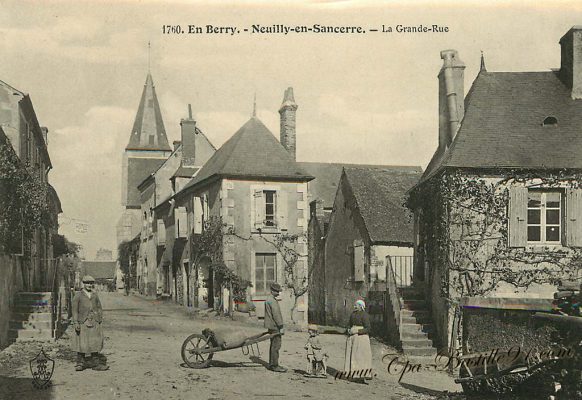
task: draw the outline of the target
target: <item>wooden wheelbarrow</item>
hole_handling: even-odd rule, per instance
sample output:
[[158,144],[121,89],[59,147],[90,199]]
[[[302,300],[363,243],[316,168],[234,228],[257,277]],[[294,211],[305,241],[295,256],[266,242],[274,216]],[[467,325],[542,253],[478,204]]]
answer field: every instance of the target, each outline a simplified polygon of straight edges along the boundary
[[258,357],[261,354],[257,343],[268,340],[277,335],[277,333],[273,333],[265,332],[245,338],[243,341],[223,344],[219,344],[213,332],[209,329],[204,329],[201,334],[193,334],[187,337],[183,343],[181,350],[181,355],[185,364],[192,368],[198,369],[209,367],[215,353],[240,348],[245,356],[251,354]]

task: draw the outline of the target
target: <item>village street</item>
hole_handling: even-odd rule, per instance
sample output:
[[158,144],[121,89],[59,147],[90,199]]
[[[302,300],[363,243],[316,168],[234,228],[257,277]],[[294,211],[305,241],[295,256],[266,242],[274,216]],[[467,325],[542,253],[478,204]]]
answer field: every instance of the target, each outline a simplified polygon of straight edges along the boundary
[[[357,397],[368,399],[420,399],[449,398],[438,393],[445,390],[454,391],[461,390],[446,373],[426,372],[405,376],[402,386],[397,383],[398,377],[389,375],[381,361],[382,355],[391,350],[375,341],[372,346],[377,377],[367,385],[348,382],[344,380],[304,378],[298,371],[305,370],[304,351],[306,332],[287,332],[284,336],[280,362],[289,368],[289,373],[279,374],[269,371],[265,367],[268,356],[268,341],[260,343],[261,359],[245,356],[237,349],[215,354],[211,368],[195,370],[185,367],[180,355],[181,344],[189,334],[199,332],[204,328],[230,327],[250,334],[263,331],[259,325],[246,322],[190,315],[172,303],[165,303],[133,296],[126,297],[117,293],[100,293],[104,309],[105,354],[111,369],[104,372],[89,370],[74,372],[74,354],[68,349],[69,339],[65,337],[52,344],[44,344],[44,348],[56,363],[51,388],[40,390],[32,386],[28,362],[39,350],[40,342],[19,342],[0,352],[0,399],[161,399],[306,398],[321,399]],[[321,341],[330,355],[328,365],[332,371],[342,368],[345,337],[341,335],[321,335]],[[423,388],[430,388],[432,395],[420,393]]]

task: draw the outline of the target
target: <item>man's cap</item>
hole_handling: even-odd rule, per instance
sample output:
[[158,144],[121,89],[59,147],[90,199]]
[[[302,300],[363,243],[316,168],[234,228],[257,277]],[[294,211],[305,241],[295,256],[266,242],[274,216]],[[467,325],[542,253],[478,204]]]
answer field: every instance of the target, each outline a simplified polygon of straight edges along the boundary
[[85,283],[91,283],[95,282],[95,280],[92,276],[88,275],[86,275],[82,278],[82,282]]
[[275,282],[271,284],[270,288],[272,291],[281,292],[282,290],[281,285]]

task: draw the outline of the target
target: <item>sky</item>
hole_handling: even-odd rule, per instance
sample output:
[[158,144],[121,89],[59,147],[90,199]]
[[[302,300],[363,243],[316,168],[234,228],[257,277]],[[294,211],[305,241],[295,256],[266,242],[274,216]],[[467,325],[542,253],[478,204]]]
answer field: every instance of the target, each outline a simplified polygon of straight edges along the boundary
[[[465,92],[469,89],[479,69],[482,50],[488,71],[542,71],[560,67],[559,39],[572,25],[582,25],[582,1],[492,1],[485,5],[472,1],[383,1],[207,2],[185,1],[3,1],[0,10],[0,79],[31,96],[40,124],[49,128],[48,147],[53,166],[48,178],[62,199],[61,233],[84,245],[86,259],[93,259],[98,248],[116,249],[115,226],[121,214],[121,163],[149,67],[153,77],[170,143],[179,139],[179,120],[187,116],[187,104],[191,104],[198,125],[217,148],[250,118],[256,93],[258,116],[276,136],[280,133],[278,110],[286,87],[293,86],[297,105],[297,160],[306,161],[427,166],[438,141],[438,73],[441,67],[440,50],[453,48],[465,63]],[[255,24],[362,26],[365,34],[262,34],[244,33]],[[206,25],[238,27],[240,34],[164,34],[163,25],[200,26],[206,33]],[[397,33],[396,25],[416,25],[449,27],[446,33]],[[82,234],[73,229],[77,222],[87,223],[87,232]],[[393,28],[393,33],[369,32],[384,26]]]

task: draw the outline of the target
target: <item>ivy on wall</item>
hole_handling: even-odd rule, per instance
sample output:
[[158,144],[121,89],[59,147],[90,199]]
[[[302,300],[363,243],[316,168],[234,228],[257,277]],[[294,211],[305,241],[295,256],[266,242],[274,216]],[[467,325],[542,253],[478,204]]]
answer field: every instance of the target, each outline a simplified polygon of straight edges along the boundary
[[30,173],[18,157],[9,141],[0,141],[0,251],[7,252],[22,252],[27,253],[25,249],[21,249],[21,241],[24,240],[26,247],[26,242],[31,239],[36,229],[43,227],[49,229],[51,222],[47,197],[47,184],[42,182],[37,173]]
[[411,193],[407,203],[411,209],[422,209],[421,226],[421,245],[430,264],[441,271],[441,296],[456,304],[460,297],[486,296],[498,288],[501,283],[507,283],[518,289],[526,289],[535,284],[556,284],[560,279],[577,279],[582,263],[582,252],[581,248],[540,247],[511,248],[508,244],[508,215],[509,187],[517,182],[531,187],[554,188],[578,188],[582,179],[582,174],[572,174],[565,171],[541,173],[517,171],[498,171],[490,176],[504,176],[505,178],[488,180],[478,175],[470,175],[458,171],[447,172],[424,183],[422,190]]

